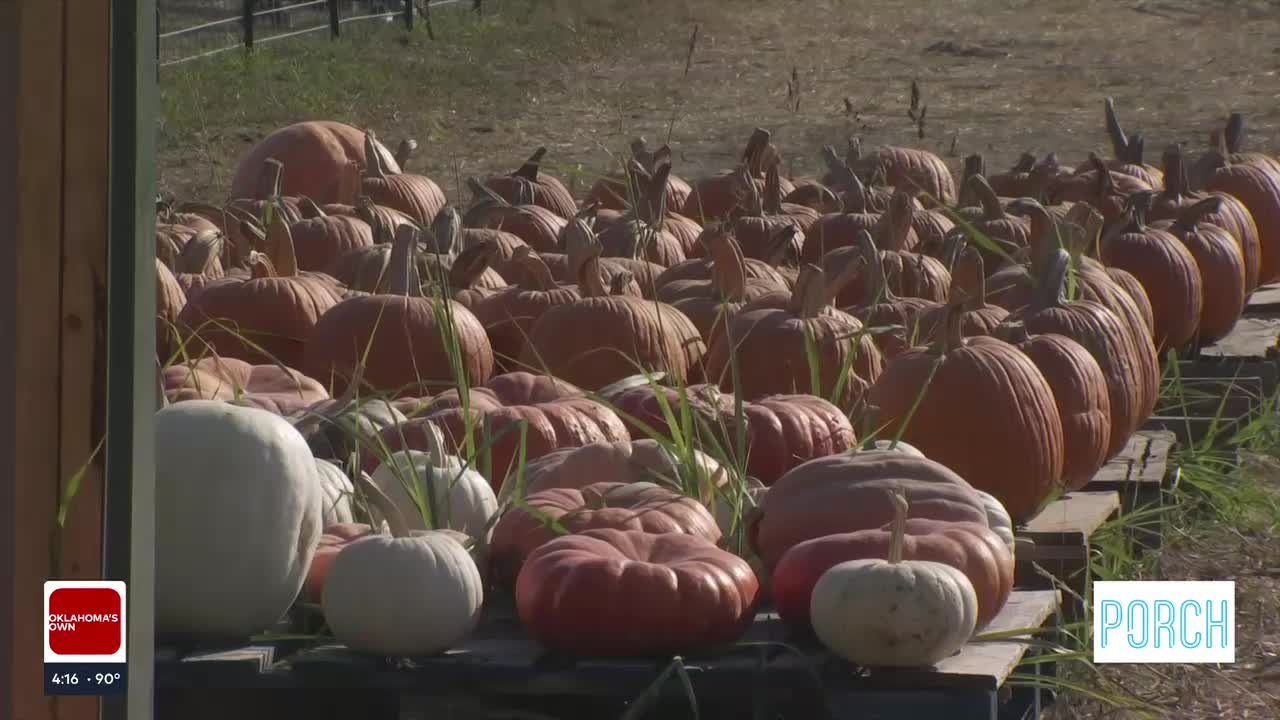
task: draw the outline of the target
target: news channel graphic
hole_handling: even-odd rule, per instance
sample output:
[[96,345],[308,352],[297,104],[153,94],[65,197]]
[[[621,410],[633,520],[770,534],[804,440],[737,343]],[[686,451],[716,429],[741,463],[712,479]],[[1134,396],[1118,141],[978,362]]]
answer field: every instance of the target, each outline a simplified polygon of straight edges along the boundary
[[107,695],[124,694],[127,682],[126,649],[126,584],[121,581],[47,581],[44,586],[44,672],[46,696],[75,695]]
[[1222,664],[1235,662],[1235,584],[1231,581],[1096,581],[1093,586],[1093,659],[1094,663],[1195,664]]

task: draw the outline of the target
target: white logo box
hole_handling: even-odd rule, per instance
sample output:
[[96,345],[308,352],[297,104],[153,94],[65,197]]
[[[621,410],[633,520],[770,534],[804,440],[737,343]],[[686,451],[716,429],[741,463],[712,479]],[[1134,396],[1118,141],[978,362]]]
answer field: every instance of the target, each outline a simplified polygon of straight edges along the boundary
[[1235,583],[1230,581],[1098,581],[1093,584],[1093,661],[1097,663],[1182,663],[1235,663]]
[[[44,587],[43,641],[44,645],[44,663],[82,663],[101,664],[126,663],[127,653],[127,604],[126,583],[122,581],[88,580],[67,580],[63,581],[45,581]],[[49,634],[50,598],[53,592],[65,588],[111,589],[117,592],[120,598],[120,623],[122,631],[120,645],[117,651],[111,655],[59,655],[54,653],[50,646]]]

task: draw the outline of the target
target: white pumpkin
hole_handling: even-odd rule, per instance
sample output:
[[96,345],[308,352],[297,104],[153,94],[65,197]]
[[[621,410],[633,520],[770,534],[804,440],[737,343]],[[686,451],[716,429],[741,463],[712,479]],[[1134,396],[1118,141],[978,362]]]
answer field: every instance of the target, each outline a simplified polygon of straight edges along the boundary
[[895,516],[888,560],[862,559],[837,564],[822,575],[813,589],[810,606],[812,627],[820,641],[837,656],[866,667],[928,667],[951,655],[968,641],[976,627],[978,605],[974,587],[961,571],[941,563],[901,559],[908,507],[904,494],[894,491]]
[[357,652],[386,656],[412,656],[434,654],[450,648],[468,636],[478,623],[483,602],[483,585],[477,565],[462,544],[447,531],[410,531],[398,510],[377,488],[369,488],[372,502],[387,519],[392,535],[373,535],[344,547],[334,559],[323,587],[321,603],[327,625],[338,640]]
[[711,504],[712,513],[720,529],[722,537],[732,542],[727,543],[729,547],[734,547],[741,538],[747,525],[746,521],[761,503],[769,488],[757,479],[748,477],[741,490],[727,485],[718,489]]
[[991,494],[974,488],[982,502],[987,515],[988,525],[992,530],[1005,544],[1009,549],[1010,553],[1014,554],[1016,545],[1011,516],[1001,502]]
[[329,461],[317,458],[316,463],[323,496],[322,519],[322,528],[337,524],[354,522],[351,500],[354,493],[354,487],[344,471],[337,465]]
[[319,540],[322,524],[322,485],[314,458],[304,438],[288,421],[266,410],[209,400],[194,400],[169,405],[155,414],[155,622],[157,634],[228,639],[244,637],[265,630],[283,617],[297,597]]
[[[430,447],[428,451],[398,451],[393,454],[371,474],[373,483],[388,496],[404,517],[409,529],[453,529],[485,542],[492,531],[492,519],[498,512],[498,500],[488,481],[479,473],[466,467],[461,459],[443,451],[438,429],[428,435]],[[433,527],[427,527],[418,503],[431,503]],[[375,506],[371,511],[378,520],[378,511]]]

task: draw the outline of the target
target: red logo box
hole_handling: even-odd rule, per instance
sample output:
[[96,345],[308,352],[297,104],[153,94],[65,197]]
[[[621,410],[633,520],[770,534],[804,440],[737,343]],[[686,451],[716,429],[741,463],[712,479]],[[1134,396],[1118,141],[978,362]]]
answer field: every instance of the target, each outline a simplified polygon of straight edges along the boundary
[[113,588],[65,587],[51,591],[48,602],[48,647],[54,654],[83,656],[92,655],[111,656],[121,648],[123,633],[123,619],[121,594]]

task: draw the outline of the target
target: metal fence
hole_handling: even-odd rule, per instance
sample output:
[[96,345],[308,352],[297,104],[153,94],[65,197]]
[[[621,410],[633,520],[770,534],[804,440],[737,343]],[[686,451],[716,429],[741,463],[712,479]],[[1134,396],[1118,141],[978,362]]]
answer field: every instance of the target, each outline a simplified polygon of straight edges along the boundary
[[198,60],[241,48],[250,49],[264,43],[310,34],[325,33],[332,39],[341,37],[344,29],[351,24],[377,21],[402,23],[410,31],[421,20],[432,38],[431,12],[438,7],[457,5],[469,6],[472,12],[483,14],[485,0],[161,0],[157,4],[157,67],[162,68]]

